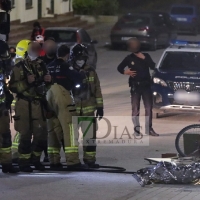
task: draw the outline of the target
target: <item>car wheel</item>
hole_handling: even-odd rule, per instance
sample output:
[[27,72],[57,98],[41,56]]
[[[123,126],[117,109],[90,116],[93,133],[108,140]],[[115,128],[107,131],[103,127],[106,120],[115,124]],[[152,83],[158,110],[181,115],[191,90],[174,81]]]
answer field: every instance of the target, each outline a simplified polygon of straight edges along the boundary
[[150,50],[152,51],[156,51],[157,49],[157,39],[156,37],[153,41],[153,43],[151,45]]

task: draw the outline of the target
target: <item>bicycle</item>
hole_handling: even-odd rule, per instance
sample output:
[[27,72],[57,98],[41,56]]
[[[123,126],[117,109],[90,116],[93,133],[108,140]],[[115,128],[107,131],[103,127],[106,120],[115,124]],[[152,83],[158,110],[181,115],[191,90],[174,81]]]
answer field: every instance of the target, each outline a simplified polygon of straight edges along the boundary
[[177,134],[175,142],[175,146],[178,152],[180,157],[193,157],[200,158],[200,124],[193,124],[195,125],[190,125],[184,128]]

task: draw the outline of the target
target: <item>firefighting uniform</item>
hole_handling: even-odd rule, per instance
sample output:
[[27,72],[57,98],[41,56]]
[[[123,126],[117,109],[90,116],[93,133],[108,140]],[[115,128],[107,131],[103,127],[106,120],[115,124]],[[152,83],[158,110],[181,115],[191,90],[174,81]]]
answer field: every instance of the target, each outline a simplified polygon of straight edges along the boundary
[[[20,62],[13,68],[13,72],[11,76],[9,87],[12,92],[17,94],[17,99],[15,107],[15,114],[14,118],[15,122],[14,126],[16,131],[20,133],[18,150],[19,154],[19,165],[23,166],[30,165],[30,158],[33,163],[39,163],[41,154],[46,145],[47,139],[47,130],[46,123],[44,115],[44,106],[43,104],[45,97],[42,92],[38,91],[39,88],[37,86],[28,84],[27,79],[27,67],[30,74],[36,74],[37,80],[42,79],[47,71],[46,66],[41,60],[37,59],[32,62],[28,57]],[[42,89],[48,89],[49,86],[46,83]],[[33,134],[33,140],[31,143],[32,136]]]
[[[19,142],[20,134],[17,130],[16,133],[13,139],[12,146],[12,159],[18,159],[19,156],[18,151]],[[15,61],[15,65],[22,60],[24,59],[20,57],[18,58],[16,58]],[[12,105],[11,105],[13,109],[15,108],[16,100],[16,98],[15,98],[12,103]]]
[[7,89],[5,85],[5,83],[3,71],[4,70],[0,69],[0,74],[2,78],[0,81],[0,161],[1,165],[10,164],[11,164],[12,160],[11,149],[11,138],[10,123],[9,112],[7,108],[6,107],[6,98],[5,93]]
[[[103,108],[103,98],[101,90],[100,82],[97,74],[93,68],[86,65],[80,70],[83,70],[85,74],[85,79],[82,81],[89,84],[90,95],[89,99],[85,100],[81,100],[78,102],[76,102],[76,107],[77,115],[80,116],[90,116],[94,117],[94,113],[97,109],[98,108]],[[83,150],[84,152],[83,159],[85,163],[94,163],[96,160],[96,145],[93,140],[89,140],[92,139],[96,139],[96,136],[97,124],[95,120],[93,122],[93,128],[88,131],[83,138]],[[86,123],[82,123],[81,127],[83,134],[87,128]],[[88,142],[86,141],[90,141],[88,145]]]
[[51,164],[56,164],[60,163],[60,151],[62,144],[62,139],[64,142],[64,150],[65,152],[67,165],[72,165],[80,163],[78,149],[78,131],[74,130],[72,123],[72,117],[76,115],[76,111],[74,101],[71,95],[70,90],[77,84],[82,82],[81,75],[68,65],[65,61],[61,59],[57,59],[48,66],[50,73],[53,78],[54,83],[51,87],[47,94],[47,98],[50,108],[55,112],[55,116],[48,120],[48,153]]

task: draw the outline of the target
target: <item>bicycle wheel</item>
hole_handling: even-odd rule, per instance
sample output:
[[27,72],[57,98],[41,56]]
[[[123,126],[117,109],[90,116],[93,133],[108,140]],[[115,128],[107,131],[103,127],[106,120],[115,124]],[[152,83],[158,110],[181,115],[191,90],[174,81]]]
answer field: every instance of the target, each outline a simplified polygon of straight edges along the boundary
[[179,154],[179,156],[184,157],[191,156],[200,157],[200,124],[195,124],[186,127],[181,130],[178,134],[175,141],[175,146]]

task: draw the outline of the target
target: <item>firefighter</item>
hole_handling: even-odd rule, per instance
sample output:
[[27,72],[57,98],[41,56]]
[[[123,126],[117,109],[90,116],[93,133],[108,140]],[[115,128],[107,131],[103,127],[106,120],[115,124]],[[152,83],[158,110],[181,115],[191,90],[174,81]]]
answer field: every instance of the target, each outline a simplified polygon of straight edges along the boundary
[[[84,89],[79,90],[79,92],[74,91],[77,114],[79,116],[91,116],[95,119],[94,116],[95,116],[95,110],[96,112],[96,117],[100,119],[99,120],[103,117],[104,113],[103,106],[103,99],[101,90],[100,83],[98,76],[94,69],[88,65],[87,66],[88,55],[87,48],[82,44],[76,44],[72,49],[70,55],[70,60],[72,64],[73,67],[84,73],[84,78],[83,83],[88,85],[86,86],[88,87],[81,87]],[[83,148],[84,154],[83,159],[85,164],[86,164],[90,167],[99,167],[97,166],[99,165],[95,164],[96,160],[96,141],[94,141],[96,138],[96,120],[95,120],[93,122],[93,129],[85,135],[83,143]],[[82,132],[84,132],[85,131],[87,127],[85,127],[84,122],[81,126]],[[89,143],[88,145],[88,140],[92,140]],[[88,93],[86,95],[82,94],[84,93]]]
[[[32,172],[33,170],[30,165],[31,161],[37,170],[41,170],[42,172],[45,168],[40,162],[40,157],[42,152],[46,145],[47,141],[47,130],[45,116],[45,112],[48,112],[47,104],[45,96],[47,91],[51,84],[51,77],[48,72],[46,66],[42,60],[38,59],[39,54],[41,47],[38,43],[34,42],[29,44],[27,53],[29,54],[25,59],[17,63],[14,67],[9,86],[11,91],[17,94],[17,100],[15,108],[15,114],[14,118],[15,122],[15,130],[20,132],[19,145],[18,149],[19,155],[19,165],[20,171],[25,172]],[[31,143],[31,141],[33,134],[33,139]]]
[[[16,49],[15,63],[13,64],[16,64],[25,58],[27,55],[28,46],[31,41],[29,40],[23,39],[25,40],[22,40],[17,44]],[[18,151],[19,139],[20,135],[17,131],[13,139],[12,148],[12,162],[14,163],[18,163]],[[15,107],[16,100],[14,99],[12,103],[12,107]]]
[[62,168],[62,165],[60,163],[60,151],[62,144],[63,139],[67,165],[69,169],[85,168],[86,166],[81,164],[79,159],[78,146],[78,132],[74,131],[72,123],[72,117],[76,115],[76,111],[73,99],[70,92],[76,84],[80,84],[82,81],[81,74],[75,70],[66,62],[68,58],[70,50],[65,44],[59,47],[57,54],[58,58],[48,66],[50,73],[53,78],[54,83],[51,87],[47,94],[48,103],[50,108],[55,112],[55,116],[48,120],[48,152],[50,160],[51,168],[54,169]]
[[5,81],[7,75],[10,70],[9,67],[11,67],[11,63],[8,45],[3,41],[0,41],[0,125],[0,162],[2,166],[2,172],[5,173],[15,173],[19,171],[19,170],[13,167],[12,164],[11,143],[11,139],[10,122],[9,113],[8,109],[10,108],[13,98],[12,94],[10,94]]

